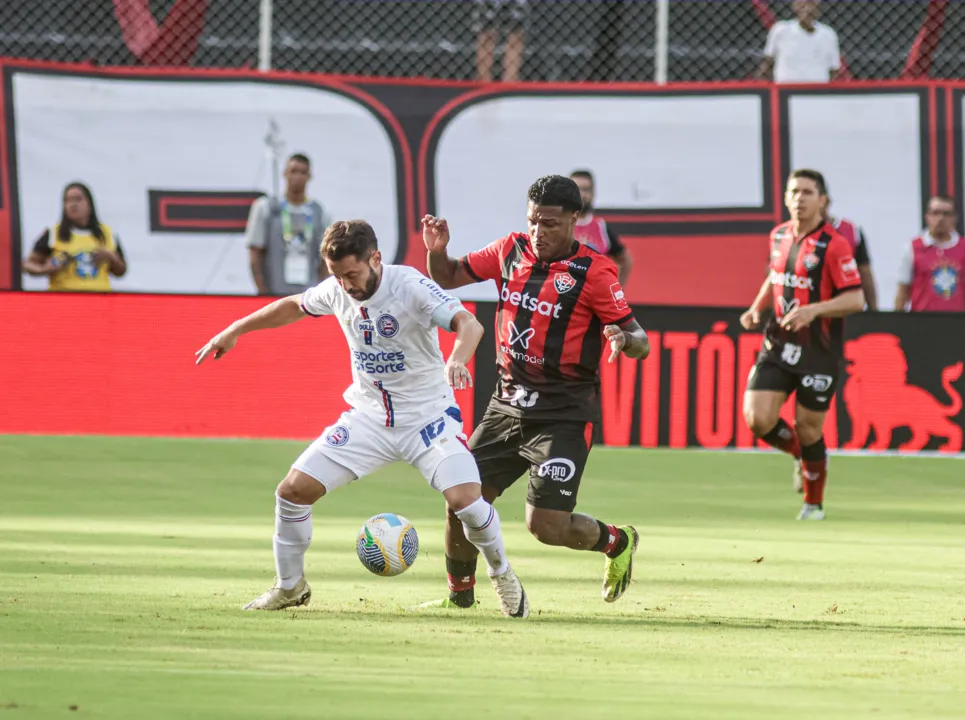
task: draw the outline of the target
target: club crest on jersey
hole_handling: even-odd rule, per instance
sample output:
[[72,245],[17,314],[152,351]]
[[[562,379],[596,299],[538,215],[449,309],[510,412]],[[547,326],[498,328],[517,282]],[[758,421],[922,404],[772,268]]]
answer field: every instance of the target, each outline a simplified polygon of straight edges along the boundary
[[812,253],[805,256],[803,262],[805,267],[809,270],[811,270],[818,266],[820,260],[817,255]]
[[390,314],[386,313],[379,316],[376,322],[376,330],[382,337],[389,338],[394,337],[400,329],[399,324],[395,317]]
[[576,286],[576,281],[574,277],[567,272],[556,273],[554,280],[554,286],[558,293],[563,294],[570,291]]
[[349,441],[349,431],[345,426],[339,425],[334,427],[326,434],[325,439],[326,443],[337,448],[343,446]]

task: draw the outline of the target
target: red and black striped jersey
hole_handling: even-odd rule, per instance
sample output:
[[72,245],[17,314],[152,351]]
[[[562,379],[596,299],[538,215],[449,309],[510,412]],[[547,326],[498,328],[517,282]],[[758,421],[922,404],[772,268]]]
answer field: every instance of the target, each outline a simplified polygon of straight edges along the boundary
[[617,267],[609,258],[575,241],[569,255],[549,263],[540,261],[535,255],[528,234],[513,233],[460,260],[468,275],[480,282],[494,279],[500,290],[495,324],[499,380],[490,408],[517,417],[548,418],[586,421],[597,420],[599,412],[599,368],[604,345],[603,329],[607,325],[622,325],[635,319],[617,277]]
[[774,315],[765,327],[766,346],[777,351],[788,365],[808,364],[802,362],[802,353],[817,357],[803,359],[807,360],[840,362],[843,350],[843,319],[820,318],[803,330],[794,333],[780,327],[780,320],[797,307],[828,300],[841,293],[862,288],[861,279],[850,243],[827,222],[802,238],[795,238],[791,222],[776,227],[771,233],[770,282],[772,287]]

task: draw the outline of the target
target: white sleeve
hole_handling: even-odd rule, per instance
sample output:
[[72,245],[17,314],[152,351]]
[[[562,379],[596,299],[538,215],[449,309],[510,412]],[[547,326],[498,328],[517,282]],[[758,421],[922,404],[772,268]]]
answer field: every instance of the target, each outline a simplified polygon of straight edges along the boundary
[[836,71],[840,70],[841,64],[841,55],[838,34],[832,29],[828,27],[829,39],[828,43],[829,47],[829,57],[828,59],[830,71]]
[[414,272],[406,278],[404,285],[405,293],[405,305],[407,312],[425,328],[434,327],[441,327],[446,330],[450,330],[452,318],[463,308],[461,302],[444,291],[432,280],[418,273]]
[[775,58],[777,53],[778,35],[782,26],[781,22],[776,22],[771,28],[768,33],[764,50],[764,56],[770,58]]
[[308,315],[315,317],[326,315],[334,314],[334,310],[331,302],[332,294],[334,292],[337,281],[333,276],[329,278],[303,292],[301,297],[300,304],[302,310]]
[[267,197],[261,197],[254,201],[251,206],[245,236],[245,243],[248,248],[264,248],[266,245],[266,228],[269,205],[269,201]]
[[913,244],[910,242],[905,245],[905,250],[899,262],[898,275],[898,284],[911,285],[913,280],[914,272],[914,259]]

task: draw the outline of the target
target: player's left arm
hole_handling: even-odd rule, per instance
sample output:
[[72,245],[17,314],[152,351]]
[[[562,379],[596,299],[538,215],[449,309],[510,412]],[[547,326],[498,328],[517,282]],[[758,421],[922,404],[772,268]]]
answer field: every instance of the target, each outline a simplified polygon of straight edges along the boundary
[[830,281],[834,291],[834,297],[828,300],[810,304],[796,308],[782,318],[781,326],[791,331],[797,331],[807,327],[818,318],[842,318],[862,311],[865,306],[865,297],[857,264],[846,241],[842,238],[834,238],[829,243],[825,259],[826,271],[824,281]]
[[406,280],[404,287],[407,312],[418,320],[424,328],[438,327],[456,334],[453,350],[446,363],[445,374],[448,384],[455,389],[462,389],[472,386],[472,378],[467,366],[484,334],[484,329],[472,313],[465,309],[460,300],[449,295],[434,281],[414,271]]
[[617,277],[617,269],[613,263],[608,262],[598,268],[591,270],[592,275],[588,280],[588,292],[594,314],[604,323],[603,333],[611,348],[610,362],[614,361],[620,352],[636,359],[646,358],[650,350],[649,342],[646,333],[635,318],[626,298],[624,290]]

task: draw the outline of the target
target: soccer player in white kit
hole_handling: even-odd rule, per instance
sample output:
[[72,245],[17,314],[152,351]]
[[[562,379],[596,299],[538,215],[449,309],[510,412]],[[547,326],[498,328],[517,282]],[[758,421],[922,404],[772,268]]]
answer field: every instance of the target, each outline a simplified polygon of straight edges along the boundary
[[[366,221],[335,221],[325,232],[321,251],[331,277],[300,295],[283,298],[230,325],[196,353],[198,365],[209,355],[217,360],[234,347],[241,334],[283,326],[308,316],[335,315],[346,337],[351,355],[353,382],[343,396],[351,407],[300,455],[277,488],[274,551],[277,578],[273,587],[244,607],[253,610],[276,610],[308,604],[312,592],[304,577],[304,557],[312,537],[312,505],[328,493],[399,459],[417,468],[463,522],[465,535],[484,555],[504,616],[528,617],[529,609],[527,595],[507,560],[497,511],[482,497],[478,469],[466,443],[461,417],[452,389],[472,385],[466,364],[483,336],[483,327],[460,303],[412,267],[382,264],[375,233]],[[444,363],[438,340],[437,327],[456,333],[455,346],[448,362]]]

